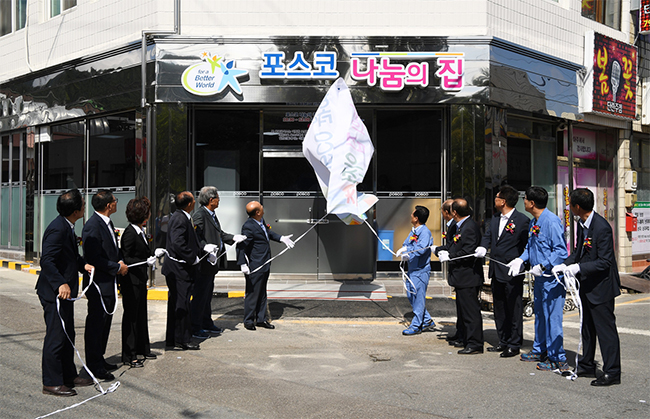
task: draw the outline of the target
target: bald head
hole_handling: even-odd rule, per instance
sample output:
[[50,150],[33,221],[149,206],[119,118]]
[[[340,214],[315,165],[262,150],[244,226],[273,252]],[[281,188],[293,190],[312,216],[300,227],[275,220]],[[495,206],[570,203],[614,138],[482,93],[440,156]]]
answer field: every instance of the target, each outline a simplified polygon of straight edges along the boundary
[[180,209],[185,211],[189,213],[193,210],[195,205],[195,201],[194,197],[191,192],[187,191],[183,191],[178,194],[175,199],[176,206]]
[[246,211],[249,217],[261,221],[262,218],[264,214],[263,208],[262,204],[257,201],[250,201],[246,206]]
[[452,210],[455,220],[458,221],[470,215],[472,211],[468,203],[464,198],[458,198],[454,200],[452,206]]

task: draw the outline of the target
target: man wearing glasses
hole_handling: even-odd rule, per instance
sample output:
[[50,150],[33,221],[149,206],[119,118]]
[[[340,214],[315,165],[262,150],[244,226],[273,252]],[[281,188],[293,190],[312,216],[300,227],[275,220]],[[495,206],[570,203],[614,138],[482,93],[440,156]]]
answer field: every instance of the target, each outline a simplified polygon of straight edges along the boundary
[[[116,286],[116,275],[126,275],[128,268],[122,259],[122,255],[118,245],[118,236],[110,218],[117,210],[117,200],[110,190],[101,189],[92,197],[91,204],[96,211],[85,224],[82,233],[82,244],[86,261],[95,268],[93,282],[86,294],[88,301],[84,338],[86,362],[88,367],[96,378],[109,381],[115,378],[109,371],[117,369],[117,365],[108,363],[104,358],[111,326],[112,318],[117,303]],[[84,288],[89,284],[90,275],[86,272],[83,279]],[[82,369],[81,376],[87,377],[86,371]]]

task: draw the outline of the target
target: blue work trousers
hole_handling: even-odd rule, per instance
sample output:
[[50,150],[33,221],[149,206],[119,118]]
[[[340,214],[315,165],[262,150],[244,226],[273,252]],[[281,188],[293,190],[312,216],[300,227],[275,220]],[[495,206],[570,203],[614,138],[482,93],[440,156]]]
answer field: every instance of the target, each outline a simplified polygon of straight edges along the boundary
[[566,354],[563,345],[563,314],[566,292],[563,286],[556,281],[554,277],[547,277],[541,276],[535,277],[534,288],[535,335],[533,346],[533,353],[540,353],[547,352],[548,358],[552,361],[561,361],[566,362]]
[[426,295],[430,274],[430,270],[418,270],[409,273],[412,284],[407,280],[406,283],[408,300],[412,306],[414,316],[410,325],[413,328],[418,328],[422,327],[423,323],[427,323],[431,321],[431,317],[426,308]]

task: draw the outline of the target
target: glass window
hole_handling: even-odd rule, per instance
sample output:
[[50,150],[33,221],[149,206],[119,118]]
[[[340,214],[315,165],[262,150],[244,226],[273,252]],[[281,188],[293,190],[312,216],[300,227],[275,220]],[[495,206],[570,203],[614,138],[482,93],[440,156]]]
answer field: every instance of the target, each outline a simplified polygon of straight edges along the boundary
[[582,16],[606,25],[615,29],[620,30],[621,10],[621,0],[582,0]]
[[16,30],[24,28],[26,23],[26,16],[27,0],[15,0],[16,10]]
[[377,128],[377,192],[399,191],[404,192],[441,191],[441,148],[442,140],[441,136],[442,112],[438,110],[389,110],[377,112],[376,124]]
[[259,111],[197,110],[195,114],[195,159],[196,163],[195,182],[198,189],[204,185],[211,185],[216,187],[221,191],[259,191]]
[[74,122],[52,126],[50,138],[44,138],[41,136],[43,159],[43,183],[42,190],[83,188],[84,139],[84,125],[82,121]]
[[89,128],[88,188],[98,187],[105,188],[131,186],[135,184],[135,116],[132,112],[88,120]]
[[56,16],[60,14],[64,11],[69,9],[77,5],[77,0],[50,0],[50,17]]
[[5,34],[11,33],[12,29],[12,25],[11,18],[12,14],[11,9],[11,2],[7,0],[0,0],[0,36],[7,35]]

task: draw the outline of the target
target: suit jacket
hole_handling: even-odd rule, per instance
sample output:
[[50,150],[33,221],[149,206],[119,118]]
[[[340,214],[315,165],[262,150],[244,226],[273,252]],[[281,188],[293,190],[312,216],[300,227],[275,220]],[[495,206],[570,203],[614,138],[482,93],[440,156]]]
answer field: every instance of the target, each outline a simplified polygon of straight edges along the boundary
[[[98,284],[101,290],[103,296],[113,295],[114,289],[114,282],[120,267],[119,262],[122,258],[121,250],[116,246],[117,238],[114,233],[110,232],[109,227],[97,213],[94,213],[88,220],[84,226],[82,233],[82,237],[84,256],[87,262],[95,267],[94,282]],[[88,284],[90,276],[87,272],[84,275],[84,288]]]
[[[122,234],[121,243],[121,248],[124,258],[124,262],[128,265],[144,261],[154,254],[153,252],[140,234],[138,234],[132,224],[129,224]],[[133,285],[145,285],[148,279],[148,265],[144,264],[129,268],[127,275]]]
[[[219,248],[218,255],[224,251],[224,243],[231,245],[234,244],[233,235],[222,231],[218,218],[212,216],[205,207],[201,206],[198,210],[196,210],[192,216],[194,223],[201,250],[207,244],[216,244]],[[199,269],[202,275],[213,276],[219,271],[218,263],[214,265],[208,262],[207,257],[200,262]]]
[[79,277],[79,272],[83,272],[85,263],[84,259],[80,256],[76,238],[71,227],[65,218],[59,214],[48,226],[43,236],[42,243],[41,270],[36,285],[37,294],[44,300],[50,302],[55,302],[59,292],[59,287],[64,284],[68,284],[71,290],[71,298],[76,297],[78,293]]
[[166,245],[166,249],[170,256],[178,260],[184,261],[187,263],[180,263],[166,257],[161,272],[166,276],[172,273],[176,274],[176,277],[187,281],[193,281],[196,269],[194,262],[201,252],[200,244],[191,222],[184,211],[178,209],[171,215],[168,225],[168,229]]
[[[242,227],[242,234],[248,236],[245,241],[238,243],[237,248],[237,265],[247,264],[252,272],[271,258],[271,253],[269,240],[280,242],[281,236],[270,229],[263,219],[262,222],[265,226],[263,230],[256,220],[252,218],[248,218]],[[270,270],[270,264],[266,264],[259,272],[262,273]],[[268,240],[264,231],[265,229],[268,235]]]
[[[530,220],[528,217],[514,209],[505,226],[514,226],[511,231],[505,228],[500,237],[498,237],[501,213],[493,217],[481,241],[481,246],[490,250],[490,257],[500,262],[507,263],[518,257],[522,254],[526,246],[528,239],[528,228]],[[489,277],[497,280],[501,282],[509,282],[516,278],[519,280],[523,279],[523,275],[512,277],[508,275],[508,267],[495,262],[489,263]]]
[[[580,293],[585,295],[592,304],[601,304],[613,299],[620,294],[620,282],[613,244],[613,233],[610,225],[603,217],[595,212],[588,230],[583,235],[583,240],[578,242],[575,250],[564,262],[567,266],[574,263],[579,263],[580,271],[578,278],[580,282]],[[585,241],[590,241],[590,246],[584,246]]]
[[[448,279],[449,285],[458,288],[464,288],[481,286],[484,282],[483,265],[482,259],[472,257],[468,257],[455,261],[449,262],[448,271]],[[450,237],[452,243],[448,250],[450,259],[452,259],[462,256],[473,254],[480,243],[481,237],[480,229],[477,223],[469,216],[456,230],[455,234]]]
[[455,220],[452,220],[447,229],[446,236],[440,246],[438,246],[434,252],[435,255],[438,256],[438,252],[444,250],[448,251],[450,247],[453,242],[453,237],[456,233],[457,225]]

